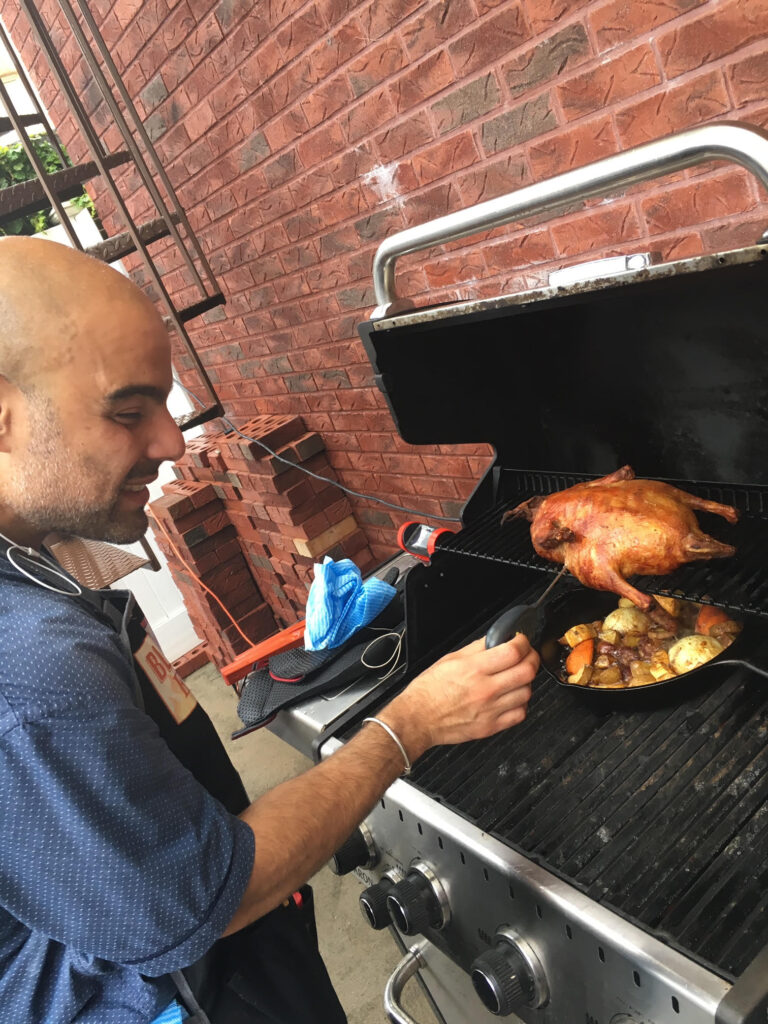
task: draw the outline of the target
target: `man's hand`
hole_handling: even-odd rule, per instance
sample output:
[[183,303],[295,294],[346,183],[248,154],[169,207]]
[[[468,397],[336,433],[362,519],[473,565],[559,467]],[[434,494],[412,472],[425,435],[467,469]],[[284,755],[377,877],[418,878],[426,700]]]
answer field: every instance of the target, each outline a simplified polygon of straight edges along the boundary
[[[271,909],[309,878],[342,842],[404,768],[401,750],[384,730],[372,722],[332,755],[300,776],[263,795],[240,815],[251,828],[255,838],[255,859],[249,886],[225,934],[235,932]],[[509,642],[486,651],[484,638],[446,656],[413,680],[410,685],[377,715],[395,731],[412,761],[434,744],[454,743],[491,735],[523,721],[539,659],[524,636],[519,635]]]
[[409,686],[378,715],[397,732],[413,761],[432,745],[456,743],[489,736],[524,721],[531,692],[531,685],[539,666],[539,658],[523,634],[518,634],[512,641],[486,650],[484,637],[445,656],[411,682]]

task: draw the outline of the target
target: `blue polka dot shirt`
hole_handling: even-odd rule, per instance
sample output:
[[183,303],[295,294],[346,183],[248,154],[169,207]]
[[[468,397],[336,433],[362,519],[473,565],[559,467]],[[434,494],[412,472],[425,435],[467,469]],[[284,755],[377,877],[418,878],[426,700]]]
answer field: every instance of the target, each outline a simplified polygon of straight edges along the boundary
[[0,986],[0,1018],[18,1024],[148,1024],[169,1004],[176,991],[167,974],[197,961],[223,932],[240,902],[253,866],[253,832],[202,788],[166,747],[153,721],[134,704],[129,658],[111,627],[77,599],[52,593],[19,576],[0,554]]

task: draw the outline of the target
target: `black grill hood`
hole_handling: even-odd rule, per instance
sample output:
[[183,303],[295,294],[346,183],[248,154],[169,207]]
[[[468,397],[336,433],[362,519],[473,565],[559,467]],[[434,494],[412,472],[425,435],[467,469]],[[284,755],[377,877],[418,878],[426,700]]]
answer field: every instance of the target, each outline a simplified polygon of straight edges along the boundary
[[498,465],[518,470],[603,475],[628,462],[639,476],[673,480],[725,482],[746,486],[768,484],[768,246],[763,245],[659,266],[565,289],[551,289],[409,313],[360,325],[360,334],[401,436],[411,444],[490,443],[497,451]]

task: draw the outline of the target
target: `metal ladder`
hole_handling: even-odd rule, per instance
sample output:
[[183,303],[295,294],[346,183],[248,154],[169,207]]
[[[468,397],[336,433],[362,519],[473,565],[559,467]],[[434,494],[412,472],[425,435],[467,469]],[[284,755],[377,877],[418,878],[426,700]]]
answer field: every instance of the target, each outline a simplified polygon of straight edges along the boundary
[[[85,0],[76,0],[79,17],[71,0],[57,0],[122,140],[118,150],[107,153],[61,60],[49,32],[33,0],[19,0],[90,153],[91,160],[72,167],[1,22],[0,41],[6,49],[35,113],[18,114],[4,83],[0,80],[0,101],[8,115],[0,118],[0,133],[14,130],[35,172],[36,178],[0,190],[0,226],[22,215],[52,208],[73,246],[110,264],[136,252],[142,256],[148,280],[167,311],[166,323],[175,330],[193,364],[205,394],[204,407],[184,417],[179,424],[183,431],[222,415],[223,408],[208,375],[188,335],[185,324],[226,301],[130,97]],[[84,249],[63,203],[81,194],[83,182],[98,176],[104,181],[125,230]],[[182,308],[176,308],[148,247],[155,241],[170,237],[188,270],[199,298]],[[140,224],[135,223],[111,170],[131,162],[157,215]],[[26,129],[39,125],[58,155],[63,169],[47,173]]]

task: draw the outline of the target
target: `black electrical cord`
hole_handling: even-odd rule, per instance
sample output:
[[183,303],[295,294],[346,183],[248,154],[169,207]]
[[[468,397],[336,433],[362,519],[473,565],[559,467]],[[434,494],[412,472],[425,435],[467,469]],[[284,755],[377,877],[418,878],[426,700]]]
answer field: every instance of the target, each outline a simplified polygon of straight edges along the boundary
[[[294,462],[279,455],[261,440],[248,436],[233,425],[227,417],[222,415],[218,418],[230,429],[244,439],[255,443],[279,461],[299,470],[312,478],[331,484],[348,495],[380,504],[392,509],[417,516],[449,522],[461,522],[460,518],[427,513],[391,502],[384,499],[353,490],[335,480],[317,474]],[[205,404],[188,388],[176,379],[176,384],[203,408]]]

